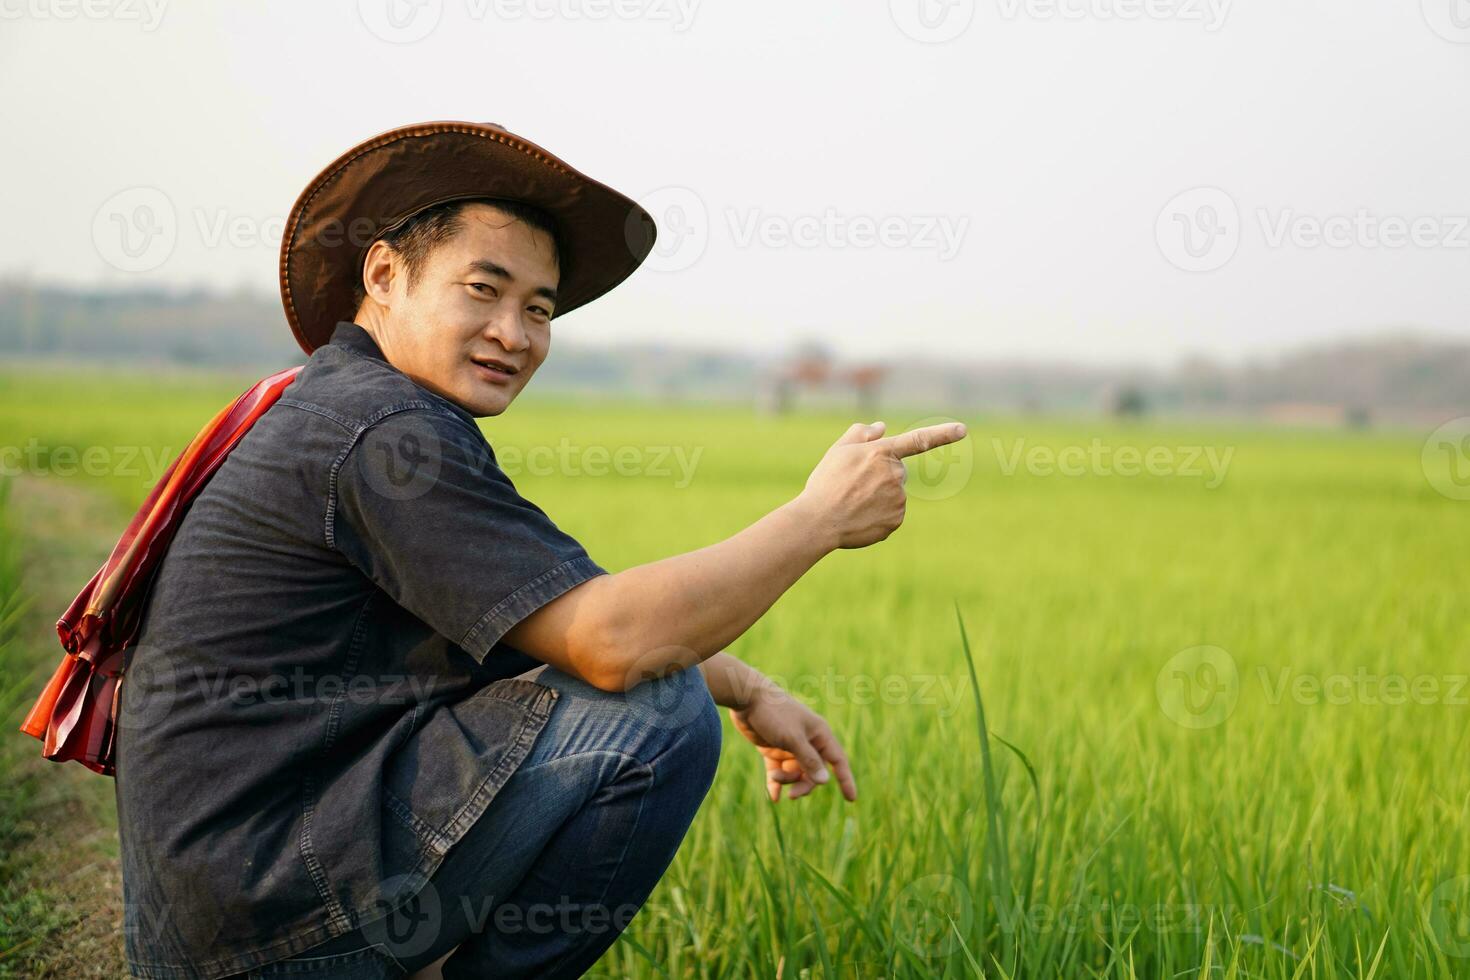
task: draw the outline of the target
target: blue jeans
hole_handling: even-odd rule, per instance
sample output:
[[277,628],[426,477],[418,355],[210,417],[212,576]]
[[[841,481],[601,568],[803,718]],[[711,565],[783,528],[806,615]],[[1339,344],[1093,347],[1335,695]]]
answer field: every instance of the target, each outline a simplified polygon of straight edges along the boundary
[[367,980],[402,978],[458,948],[443,964],[444,979],[580,977],[615,942],[666,870],[713,781],[722,743],[721,719],[698,668],[686,669],[615,695],[548,666],[532,679],[562,692],[532,750],[477,822],[449,852],[426,886],[408,902],[380,918],[296,956],[247,972],[249,978],[297,976]]

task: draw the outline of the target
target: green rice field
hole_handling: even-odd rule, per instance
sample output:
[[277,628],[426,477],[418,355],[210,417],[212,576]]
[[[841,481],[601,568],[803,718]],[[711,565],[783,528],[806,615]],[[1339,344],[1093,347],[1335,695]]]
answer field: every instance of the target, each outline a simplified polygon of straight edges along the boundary
[[[886,543],[828,556],[731,649],[825,714],[852,756],[860,797],[849,805],[833,787],[771,805],[758,755],[727,722],[721,771],[670,872],[598,970],[615,977],[1272,977],[1470,977],[1470,596],[1466,574],[1470,504],[1436,490],[1446,477],[1421,457],[1426,433],[1248,428],[1220,425],[964,416],[971,436],[932,460],[912,461],[907,521]],[[771,418],[736,407],[572,403],[529,395],[483,427],[517,486],[613,571],[725,538],[799,492],[812,465],[855,417],[839,411]],[[11,470],[87,488],[131,509],[198,427],[254,377],[77,371],[0,372],[0,442]],[[36,691],[60,654],[54,634],[19,637],[37,665]],[[891,433],[943,412],[942,406],[882,411]]]

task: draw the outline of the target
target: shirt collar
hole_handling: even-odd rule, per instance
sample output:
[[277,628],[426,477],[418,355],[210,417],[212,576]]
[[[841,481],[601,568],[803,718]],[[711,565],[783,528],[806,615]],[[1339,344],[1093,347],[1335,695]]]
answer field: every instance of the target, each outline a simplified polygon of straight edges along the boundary
[[[364,356],[383,362],[395,370],[399,370],[389,362],[376,342],[366,329],[352,321],[338,321],[328,341],[329,345],[345,348]],[[430,398],[443,405],[478,429],[475,417],[462,407],[439,394],[418,384],[414,382]]]
[[330,344],[340,346],[379,360],[387,361],[376,342],[365,328],[351,321],[338,321],[329,339]]

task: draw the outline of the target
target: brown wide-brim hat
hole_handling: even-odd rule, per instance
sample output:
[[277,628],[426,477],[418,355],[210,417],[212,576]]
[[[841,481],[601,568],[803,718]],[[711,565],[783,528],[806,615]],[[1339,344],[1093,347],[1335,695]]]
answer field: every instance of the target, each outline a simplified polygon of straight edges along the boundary
[[560,277],[554,316],[561,316],[603,295],[627,278],[649,254],[657,237],[654,220],[637,202],[579,172],[539,146],[492,123],[437,120],[389,130],[350,149],[324,169],[299,196],[285,224],[280,261],[280,284],[287,321],[301,346],[308,354],[328,340],[337,322],[352,319],[356,311],[354,296],[368,247],[423,208],[457,199],[482,197],[515,200],[538,207],[551,216],[558,228]]

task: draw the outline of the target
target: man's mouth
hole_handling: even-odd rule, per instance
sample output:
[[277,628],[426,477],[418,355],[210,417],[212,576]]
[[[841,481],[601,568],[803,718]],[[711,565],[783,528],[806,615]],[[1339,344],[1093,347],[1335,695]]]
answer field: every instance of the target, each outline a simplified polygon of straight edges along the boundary
[[487,380],[494,382],[504,382],[517,373],[519,369],[495,358],[483,357],[475,357],[471,360],[476,366],[478,373]]

